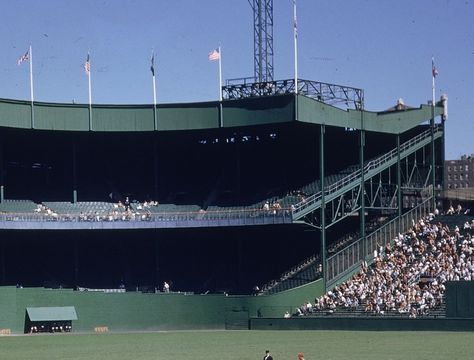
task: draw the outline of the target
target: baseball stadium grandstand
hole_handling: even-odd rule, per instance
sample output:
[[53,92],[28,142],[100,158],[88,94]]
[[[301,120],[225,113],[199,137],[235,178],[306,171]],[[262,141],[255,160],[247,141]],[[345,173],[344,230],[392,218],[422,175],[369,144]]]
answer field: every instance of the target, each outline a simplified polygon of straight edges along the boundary
[[[363,89],[303,79],[273,80],[272,21],[260,23],[261,1],[254,0],[255,74],[252,78],[230,79],[221,89],[221,101],[150,105],[66,104],[0,99],[0,334],[73,331],[94,332],[175,329],[430,329],[474,329],[473,321],[459,322],[458,318],[473,317],[470,307],[471,284],[448,284],[471,276],[458,259],[470,252],[471,231],[461,235],[458,227],[474,224],[459,207],[440,220],[449,227],[434,223],[443,204],[445,121],[447,117],[447,97],[415,107],[405,105],[401,98],[390,109],[366,110]],[[444,256],[462,275],[437,271]],[[361,290],[378,286],[388,291],[374,296]],[[386,278],[394,273],[407,280],[403,284]],[[433,326],[433,317],[446,319]]]
[[[68,297],[83,292],[159,293],[165,281],[173,294],[256,295],[257,302],[296,288],[316,286],[313,297],[332,287],[357,269],[380,245],[384,246],[416,219],[434,210],[436,190],[442,187],[444,120],[436,124],[433,118],[443,114],[445,99],[436,104],[412,108],[399,104],[395,108],[379,112],[364,110],[363,90],[299,79],[297,95],[293,79],[256,84],[227,85],[223,88],[224,100],[219,102],[151,106],[93,105],[91,113],[85,105],[40,103],[6,100],[0,101],[0,176],[1,284],[11,291],[24,293],[32,288],[75,289]],[[286,305],[292,307],[301,300],[297,297],[275,307],[265,305],[258,308],[262,315],[266,308],[282,314]],[[264,88],[269,92],[262,95],[251,92]]]

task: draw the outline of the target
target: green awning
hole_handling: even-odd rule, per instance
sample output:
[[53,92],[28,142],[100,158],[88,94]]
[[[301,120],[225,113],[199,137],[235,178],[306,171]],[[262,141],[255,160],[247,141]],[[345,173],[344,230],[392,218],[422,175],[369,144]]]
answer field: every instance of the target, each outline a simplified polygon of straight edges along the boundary
[[74,306],[67,306],[65,307],[27,307],[26,310],[30,321],[58,321],[77,320],[77,316],[76,311]]

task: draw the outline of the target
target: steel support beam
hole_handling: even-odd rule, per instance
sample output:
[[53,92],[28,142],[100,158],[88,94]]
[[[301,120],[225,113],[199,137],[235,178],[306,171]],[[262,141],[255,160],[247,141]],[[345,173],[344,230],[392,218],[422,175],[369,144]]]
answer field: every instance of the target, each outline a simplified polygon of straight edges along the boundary
[[76,141],[73,140],[72,145],[72,183],[73,187],[72,198],[72,202],[75,203],[77,202],[77,158],[76,145]]
[[4,168],[3,149],[3,140],[0,136],[0,202],[1,204],[4,200]]
[[321,236],[321,249],[323,269],[323,287],[326,292],[327,277],[326,242],[326,224],[325,213],[326,209],[325,194],[325,165],[324,167],[325,160],[324,147],[325,129],[325,125],[321,123],[320,128],[320,140],[319,159],[320,165],[320,188],[322,189],[321,206],[320,216]]
[[249,3],[253,11],[254,35],[254,74],[255,82],[260,82],[273,81],[273,16],[273,0],[248,0]]
[[[365,229],[365,178],[364,171],[361,171],[360,181],[361,193],[359,200],[360,200],[360,212],[359,210],[360,218],[360,235],[362,239],[364,252],[363,253],[363,258],[365,259],[367,255],[367,247]],[[365,138],[364,121],[363,112],[361,109],[360,113],[361,127],[359,131],[359,163],[360,169],[364,169],[365,164],[364,157]]]
[[[402,213],[402,206],[401,177],[401,168],[400,147],[400,134],[397,134],[396,138],[397,158],[397,211],[398,209],[397,214],[399,218],[401,217]],[[398,222],[398,233],[401,233],[402,231],[400,222]]]
[[435,115],[434,108],[435,104],[433,102],[432,109],[432,117],[430,121],[431,137],[431,164],[432,172],[431,176],[432,190],[432,201],[431,206],[434,211],[436,204],[435,190],[436,186],[436,173],[435,168],[436,164],[435,153],[435,139],[434,135],[435,121]]
[[[362,89],[339,85],[302,79],[298,79],[298,94],[306,96],[328,104],[344,108],[363,109],[364,97],[364,93]],[[284,80],[256,82],[253,78],[239,78],[237,79],[228,79],[222,89],[223,99],[230,100],[288,94],[295,94],[295,79],[290,79]]]

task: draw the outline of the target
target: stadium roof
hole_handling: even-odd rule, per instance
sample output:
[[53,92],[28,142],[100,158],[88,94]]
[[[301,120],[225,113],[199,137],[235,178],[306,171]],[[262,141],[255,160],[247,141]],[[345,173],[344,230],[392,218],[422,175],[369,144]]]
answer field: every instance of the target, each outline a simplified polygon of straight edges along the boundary
[[76,311],[74,306],[67,306],[63,307],[27,307],[26,310],[29,317],[30,321],[61,321],[78,320],[77,316]]
[[[341,109],[302,95],[289,94],[236,100],[225,100],[221,103],[216,102],[187,103],[158,105],[156,111],[156,119],[152,105],[93,105],[90,118],[88,105],[35,102],[33,106],[27,101],[0,99],[0,127],[28,129],[68,131],[127,132],[150,131],[171,131],[225,128],[294,122],[295,121],[356,129],[364,128],[369,131],[389,133],[402,133],[430,119],[432,115],[432,108],[428,105],[422,105],[418,108],[413,108],[387,112],[376,112]],[[438,105],[435,108],[435,116],[443,114],[443,107]]]

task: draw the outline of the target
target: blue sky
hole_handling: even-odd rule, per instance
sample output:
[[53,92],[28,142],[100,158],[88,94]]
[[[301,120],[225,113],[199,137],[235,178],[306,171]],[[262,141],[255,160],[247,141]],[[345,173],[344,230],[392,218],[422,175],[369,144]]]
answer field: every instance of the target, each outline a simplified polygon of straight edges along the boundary
[[[3,2],[0,18],[1,47],[0,58],[0,98],[29,99],[28,65],[16,66],[16,60],[32,44],[34,60],[35,101],[87,103],[87,79],[82,66],[87,53],[91,51],[93,103],[152,103],[152,86],[149,60],[152,47],[156,53],[158,103],[216,100],[218,95],[217,63],[206,60],[208,52],[221,44],[224,79],[253,75],[253,36],[252,13],[247,0],[114,0],[84,0],[80,1],[48,0],[17,0]],[[438,70],[436,98],[445,92],[449,98],[446,157],[451,160],[465,153],[474,153],[474,61],[474,0],[298,0],[299,54],[299,77],[314,80],[364,88],[367,110],[382,110],[394,105],[398,98],[403,98],[407,105],[418,106],[431,98],[431,57],[434,56]],[[292,0],[274,0],[274,66],[276,79],[292,78],[293,74]]]

